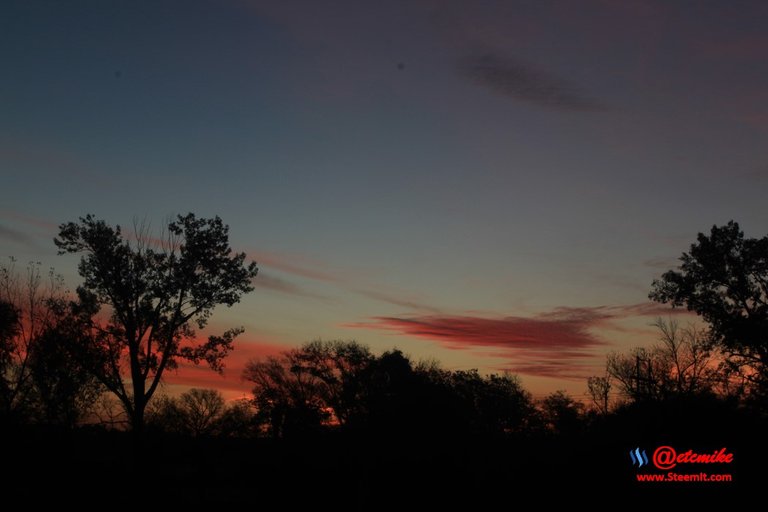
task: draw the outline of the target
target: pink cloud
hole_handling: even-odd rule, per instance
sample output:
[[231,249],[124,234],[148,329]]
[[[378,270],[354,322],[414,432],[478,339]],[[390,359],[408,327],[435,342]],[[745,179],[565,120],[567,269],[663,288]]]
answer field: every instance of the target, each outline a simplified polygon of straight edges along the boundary
[[550,313],[531,318],[517,317],[509,317],[494,319],[465,316],[423,316],[407,318],[387,317],[376,317],[373,324],[357,324],[358,328],[365,326],[396,331],[402,334],[440,341],[450,348],[465,348],[474,346],[530,349],[545,345],[550,348],[585,348],[602,344],[595,336],[588,332],[587,328],[607,318],[598,312],[570,312]]
[[620,331],[625,330],[614,322],[623,318],[662,316],[686,311],[651,303],[621,306],[606,306],[575,308],[562,307],[530,317],[512,316],[493,318],[465,315],[427,315],[404,317],[374,317],[372,322],[349,323],[346,327],[382,329],[401,335],[437,342],[445,348],[453,350],[468,350],[479,356],[498,357],[507,361],[500,368],[522,374],[562,378],[583,378],[596,372],[597,360],[608,343],[593,331],[598,328]]

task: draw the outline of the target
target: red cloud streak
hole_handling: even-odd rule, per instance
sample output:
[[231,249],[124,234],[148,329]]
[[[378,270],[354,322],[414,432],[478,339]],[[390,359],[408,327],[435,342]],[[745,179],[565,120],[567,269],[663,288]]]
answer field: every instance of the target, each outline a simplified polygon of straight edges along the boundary
[[583,349],[603,344],[598,338],[589,332],[588,328],[608,318],[602,314],[581,310],[556,312],[531,318],[519,317],[507,317],[500,319],[492,319],[467,316],[425,316],[408,318],[386,317],[376,317],[374,327],[398,331],[403,334],[440,341],[452,348],[466,348],[474,346],[523,349],[574,350]]
[[665,314],[685,312],[649,303],[625,306],[606,306],[586,308],[559,308],[531,317],[510,316],[496,319],[464,315],[429,315],[405,317],[373,317],[374,321],[347,325],[351,327],[384,329],[408,336],[435,341],[450,349],[463,350],[473,350],[477,355],[499,357],[509,362],[501,367],[522,374],[561,378],[583,378],[595,372],[595,360],[599,355],[597,349],[608,344],[591,331],[599,326],[621,331],[611,321],[634,316],[660,316]]

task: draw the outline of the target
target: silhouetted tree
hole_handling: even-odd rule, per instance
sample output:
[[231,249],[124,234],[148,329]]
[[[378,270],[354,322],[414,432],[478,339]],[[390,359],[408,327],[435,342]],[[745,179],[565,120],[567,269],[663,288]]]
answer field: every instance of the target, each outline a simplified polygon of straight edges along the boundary
[[554,433],[561,435],[577,434],[583,427],[583,404],[576,401],[563,391],[557,391],[542,399],[541,406],[544,422]]
[[499,374],[491,374],[484,378],[483,391],[478,398],[478,407],[480,415],[486,424],[505,433],[517,433],[528,429],[528,419],[534,408],[531,395],[523,387],[519,377],[510,373]]
[[176,434],[189,434],[183,409],[178,398],[158,393],[153,398],[147,405],[145,412],[145,429],[152,431],[157,431]]
[[62,329],[62,323],[51,327],[39,335],[31,346],[28,360],[34,392],[36,413],[44,423],[73,427],[87,415],[104,390],[100,382],[80,364],[70,347],[73,342],[67,329]]
[[303,366],[300,351],[295,349],[283,352],[279,357],[271,356],[263,360],[253,360],[248,362],[243,373],[243,378],[253,383],[254,405],[256,409],[256,421],[262,424],[273,437],[282,437],[299,432],[315,430],[331,417],[325,401],[324,385],[320,378]]
[[328,341],[316,340],[301,347],[295,354],[292,371],[306,372],[318,379],[321,384],[320,391],[325,405],[333,410],[335,420],[343,426],[361,407],[361,396],[364,385],[363,378],[364,371],[374,358],[368,348],[354,341],[342,341],[338,340]]
[[18,314],[15,307],[11,303],[1,300],[0,301],[0,354],[6,354],[10,352],[13,338],[17,332],[17,328]]
[[435,396],[429,374],[416,374],[410,360],[402,351],[395,349],[386,352],[370,361],[369,365],[361,375],[362,385],[361,403],[353,422],[357,426],[388,431],[394,434],[407,428],[412,433],[422,430],[429,430],[430,426],[428,420],[440,421],[436,413],[441,410],[441,397]]
[[529,416],[534,410],[530,396],[522,387],[516,377],[507,374],[482,377],[476,370],[452,372],[440,369],[436,364],[414,365],[402,351],[395,349],[374,357],[366,347],[354,342],[332,341],[315,341],[275,357],[251,361],[244,372],[244,378],[254,383],[254,403],[257,417],[274,436],[316,429],[324,425],[386,433],[390,436],[432,436],[452,433],[515,433],[527,429]]
[[653,325],[659,329],[661,342],[659,356],[666,359],[667,374],[661,377],[671,382],[665,386],[671,388],[673,393],[680,395],[689,395],[709,391],[713,388],[717,377],[715,370],[717,354],[713,350],[713,346],[708,334],[694,325],[681,328],[675,320],[671,319],[667,321],[658,318]]
[[649,384],[653,381],[648,377],[653,375],[652,362],[647,349],[634,347],[627,353],[612,352],[607,355],[606,362],[606,371],[618,384],[622,395],[633,401],[649,400],[655,398],[657,386]]
[[219,391],[212,389],[205,389],[193,388],[175,397],[161,395],[148,405],[146,412],[146,421],[149,428],[166,432],[197,437],[219,434],[221,420],[227,409],[225,400]]
[[255,384],[254,392],[257,417],[270,425],[269,429],[275,435],[282,435],[286,429],[299,429],[298,421],[306,422],[302,428],[316,429],[323,423],[336,423],[342,425],[359,420],[364,415],[365,405],[364,395],[369,378],[366,371],[374,359],[368,348],[354,341],[327,341],[317,340],[308,343],[297,349],[287,351],[277,358],[268,358],[263,361],[250,361],[243,376]]
[[[111,393],[102,393],[93,405],[89,412],[88,419],[92,423],[99,425],[100,427],[112,430],[125,430],[130,424],[125,408],[117,397]],[[147,406],[154,404],[154,401]]]
[[[245,253],[233,254],[229,246],[227,226],[219,218],[199,219],[190,213],[170,223],[166,235],[159,240],[153,240],[144,226],[135,226],[134,236],[124,237],[119,226],[114,228],[90,215],[60,226],[60,232],[55,241],[60,253],[84,253],[78,268],[85,282],[78,289],[79,303],[76,311],[88,328],[89,335],[81,343],[79,357],[105,386],[120,399],[136,432],[143,429],[145,408],[161,382],[164,370],[176,368],[179,359],[198,363],[204,359],[213,370],[221,371],[223,359],[232,347],[233,339],[242,332],[242,328],[229,329],[222,336],[210,336],[207,342],[196,345],[193,324],[201,329],[205,327],[215,307],[221,304],[232,306],[244,294],[254,290],[251,281],[258,272],[255,263],[245,264]],[[98,315],[104,306],[108,308],[104,315]]]
[[610,376],[606,375],[607,376],[595,376],[589,377],[587,383],[588,387],[587,392],[590,397],[595,408],[601,415],[607,415],[609,411],[609,403],[610,393],[612,386]]
[[222,395],[219,391],[212,389],[203,389],[193,388],[188,391],[181,394],[179,400],[183,416],[186,429],[191,435],[195,437],[212,434],[217,429],[219,420],[224,412],[226,403]]
[[730,363],[737,368],[764,394],[768,392],[768,236],[759,239],[746,238],[736,222],[731,221],[723,227],[713,226],[709,235],[698,233],[697,243],[691,245],[689,252],[681,254],[679,270],[670,270],[653,282],[653,288],[649,296],[653,300],[678,306],[685,306],[703,317],[710,324],[712,339],[728,353]]
[[534,411],[531,396],[522,386],[518,377],[508,373],[483,376],[475,370],[447,372],[443,377],[448,385],[452,395],[459,400],[460,415],[472,430],[484,433],[494,432],[507,434],[522,432],[529,427],[529,420]]
[[674,320],[666,321],[659,319],[654,324],[659,330],[661,343],[648,348],[635,348],[628,354],[609,353],[606,370],[609,376],[617,381],[623,394],[635,401],[645,401],[664,400],[672,397],[689,396],[711,392],[721,377],[716,370],[718,361],[706,333],[694,326],[681,329]]
[[13,304],[4,300],[0,300],[0,397],[2,400],[2,416],[8,415],[10,411],[10,405],[14,402],[13,397],[17,380],[13,374],[14,360],[17,354],[16,347],[16,342],[18,334],[18,312]]
[[[79,382],[71,382],[67,389],[58,388],[55,398],[43,381],[50,382],[59,379],[67,379],[78,372],[65,355],[58,358],[53,355],[43,364],[44,351],[50,352],[54,351],[67,352],[66,344],[54,334],[62,321],[62,311],[66,296],[62,278],[51,270],[45,280],[40,270],[40,264],[30,263],[23,274],[15,269],[15,260],[11,259],[9,264],[0,266],[0,301],[5,305],[3,314],[4,332],[0,346],[0,405],[2,413],[7,417],[31,419],[42,407],[44,419],[53,419],[46,409],[56,401],[62,401],[55,406],[60,409],[66,402],[73,406],[75,397],[82,389]],[[75,410],[70,410],[70,414],[76,414]],[[35,383],[42,384],[36,389]]]
[[255,420],[253,405],[251,400],[241,399],[228,404],[218,420],[216,430],[219,435],[225,437],[247,438],[256,437],[259,433],[258,426]]
[[13,304],[0,299],[0,364],[4,369],[10,362],[14,347],[14,340],[18,332],[18,312]]

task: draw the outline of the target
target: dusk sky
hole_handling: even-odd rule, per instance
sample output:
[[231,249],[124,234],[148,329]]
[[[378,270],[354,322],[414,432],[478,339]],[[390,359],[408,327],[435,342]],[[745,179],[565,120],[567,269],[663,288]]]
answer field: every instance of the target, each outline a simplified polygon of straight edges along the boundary
[[205,368],[168,376],[177,385],[219,387],[231,398],[249,390],[239,375],[245,360],[316,339],[356,339],[378,353],[396,346],[417,359],[437,358],[445,368],[517,373],[534,396],[558,389],[583,395],[588,375],[601,374],[606,353],[655,342],[654,318],[668,310],[647,300],[652,280],[671,267],[701,232],[735,219],[752,238],[768,234],[768,3],[761,1],[361,1],[73,1],[4,0],[0,5],[0,255],[55,267],[72,289],[79,283],[75,256],[57,256],[53,240],[59,224],[90,213],[125,228],[145,217],[158,229],[174,214],[218,215],[231,227],[231,244],[260,265],[255,290],[232,309],[216,309],[210,332],[244,325],[223,379]]

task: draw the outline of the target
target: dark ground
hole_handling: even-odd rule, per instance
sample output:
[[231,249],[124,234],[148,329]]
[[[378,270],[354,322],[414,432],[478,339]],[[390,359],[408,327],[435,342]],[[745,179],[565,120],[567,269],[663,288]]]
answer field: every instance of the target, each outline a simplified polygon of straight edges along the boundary
[[[689,410],[677,403],[650,408],[636,408],[598,422],[585,431],[559,435],[532,435],[506,438],[438,432],[410,437],[384,432],[324,432],[292,440],[250,439],[197,439],[151,434],[139,445],[130,433],[83,428],[73,431],[36,427],[6,429],[3,435],[3,493],[24,507],[54,503],[101,509],[136,505],[154,509],[162,505],[226,508],[230,507],[275,508],[274,504],[284,504],[286,509],[302,508],[344,510],[452,509],[520,509],[522,496],[544,505],[564,505],[574,509],[593,502],[601,508],[688,509],[694,504],[734,506],[763,500],[767,487],[766,421],[754,415],[713,410]],[[734,456],[734,463],[678,466],[679,473],[733,473],[733,483],[637,483],[635,474],[659,470],[633,467],[628,451],[639,446],[650,454],[660,444],[707,453],[725,446]]]

